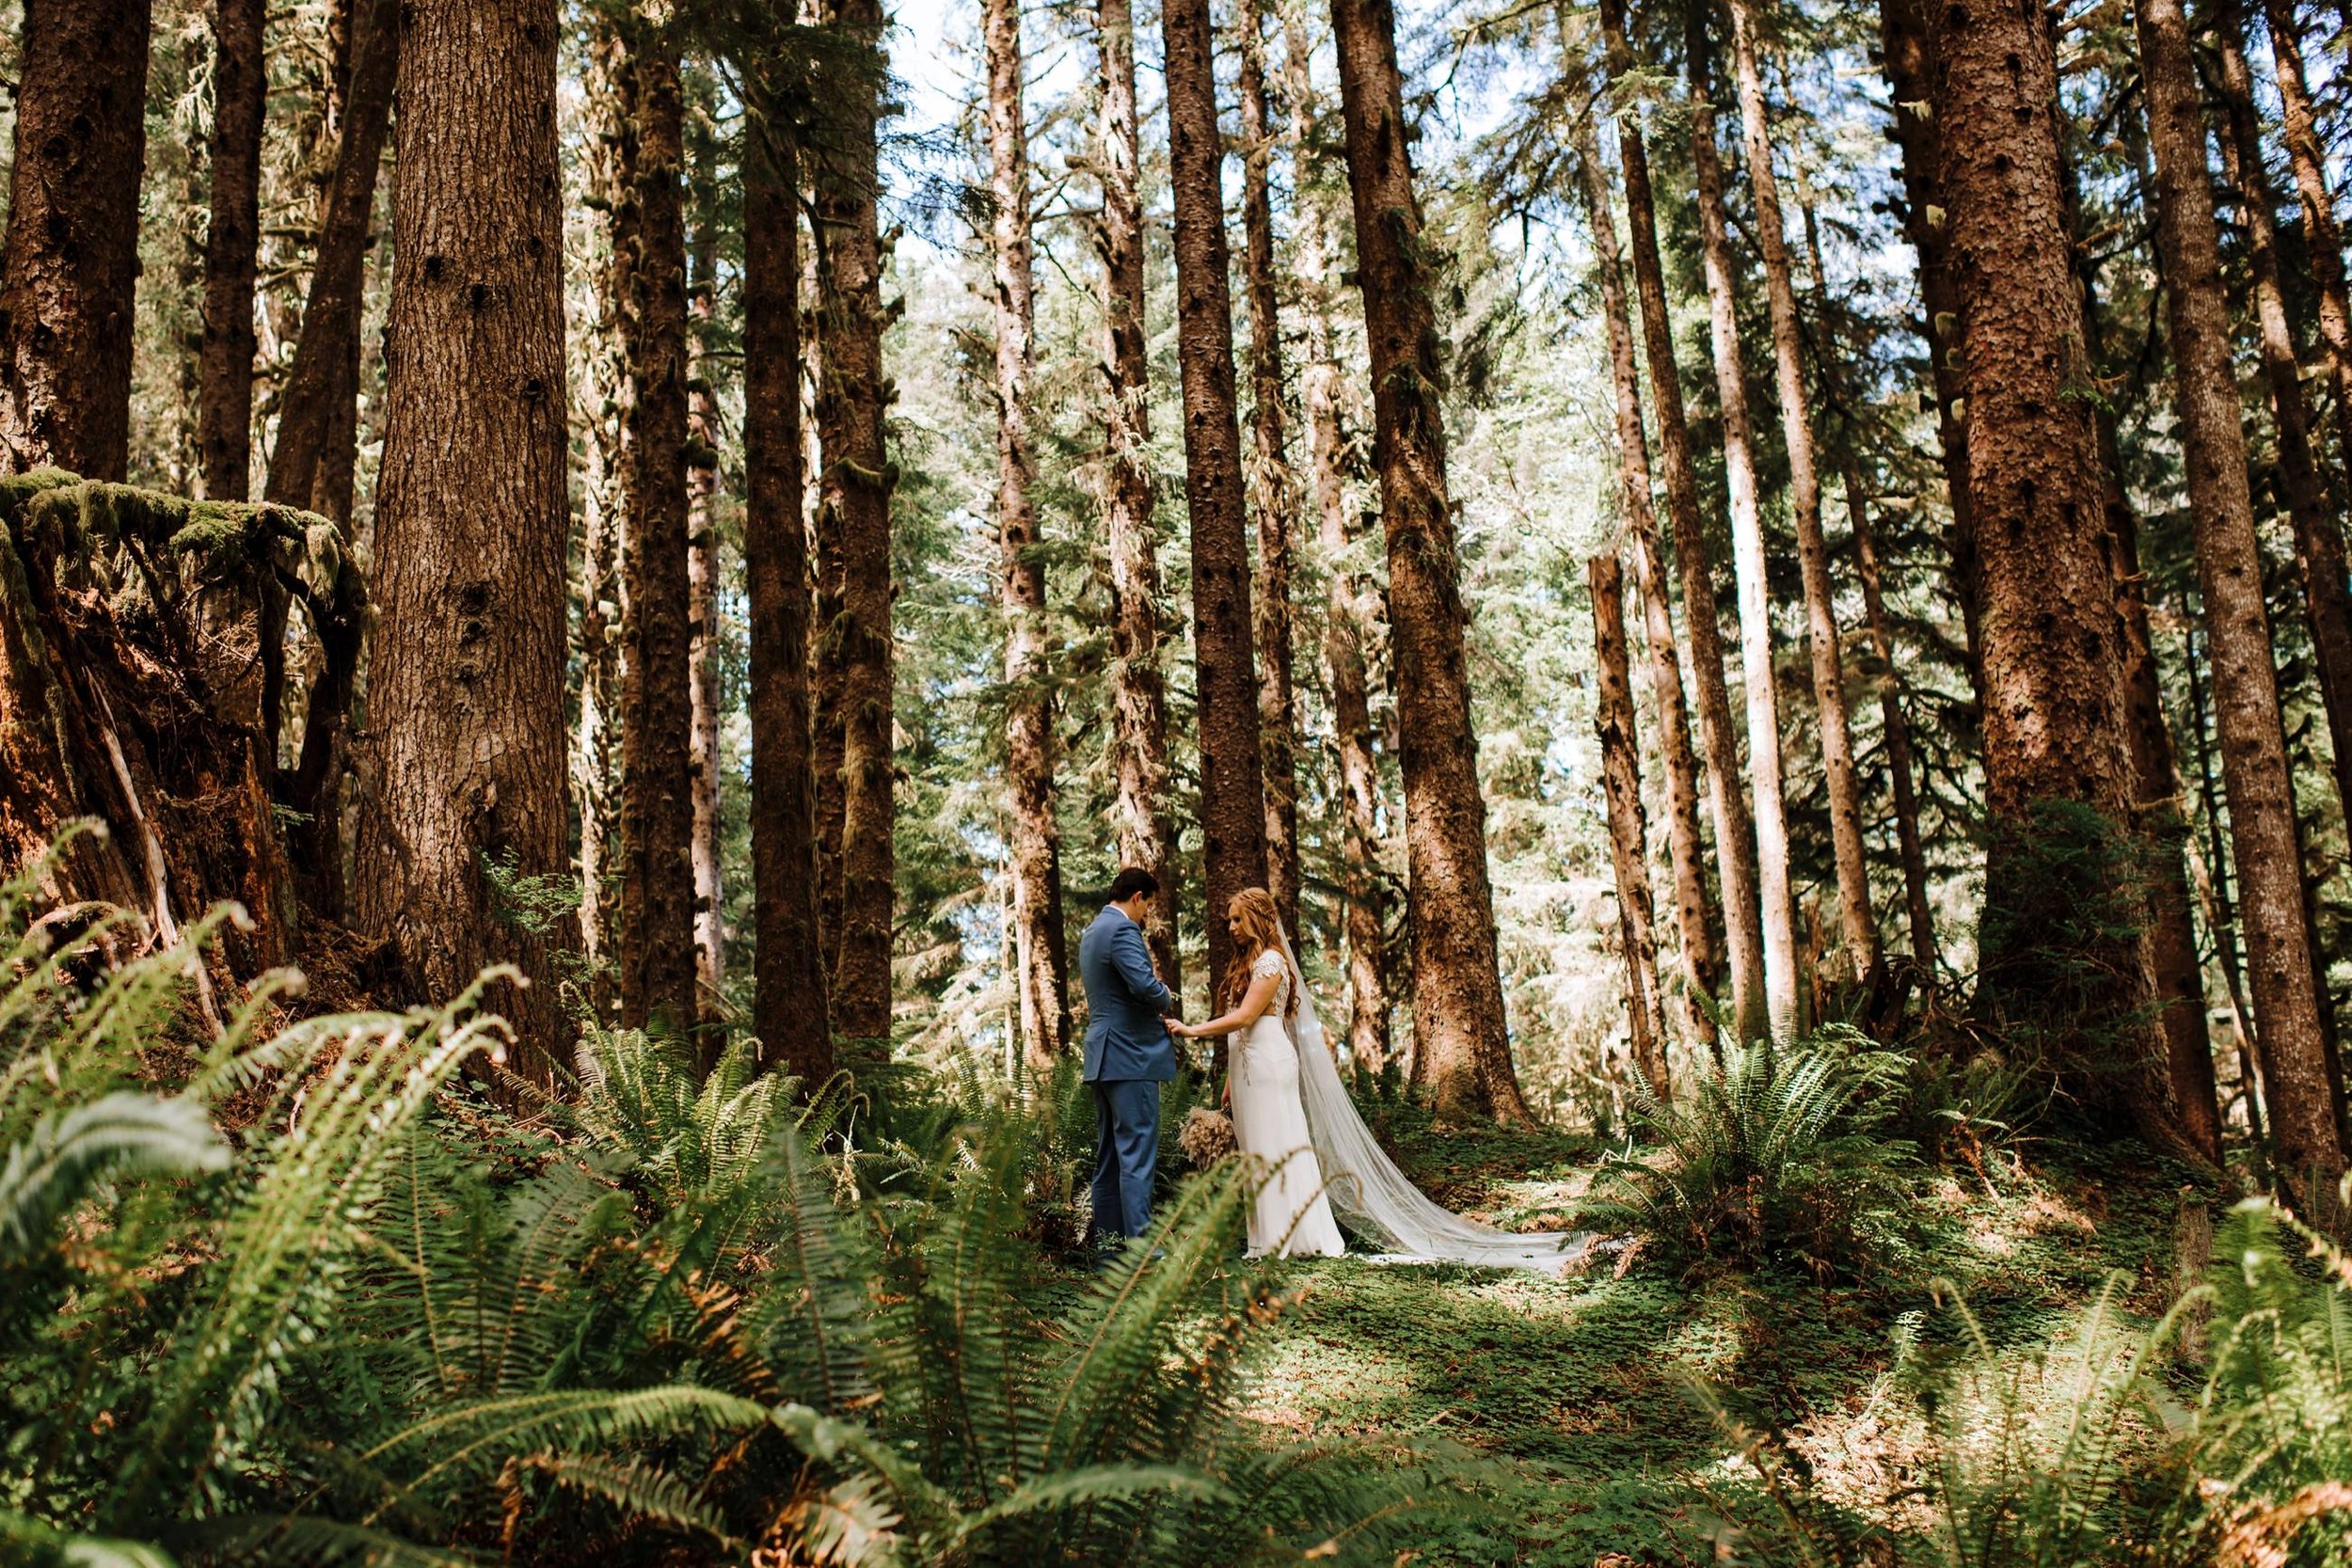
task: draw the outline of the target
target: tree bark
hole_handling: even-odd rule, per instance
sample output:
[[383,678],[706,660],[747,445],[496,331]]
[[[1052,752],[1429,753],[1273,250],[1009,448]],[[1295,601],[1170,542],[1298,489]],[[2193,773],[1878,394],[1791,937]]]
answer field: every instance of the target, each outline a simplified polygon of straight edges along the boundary
[[[357,398],[368,244],[397,67],[398,0],[352,7],[347,64],[336,112],[342,134],[325,208],[310,292],[288,380],[279,396],[278,430],[263,494],[271,503],[310,507],[350,531],[357,437]],[[352,564],[351,624],[313,626],[326,657],[309,696],[301,749],[285,800],[299,819],[290,833],[293,861],[304,897],[322,913],[340,919],[344,904],[342,807],[350,741],[349,721],[366,625],[364,574]]]
[[2127,733],[2137,785],[2140,828],[2148,836],[2149,956],[2166,1054],[2166,1072],[2174,1120],[2185,1139],[2216,1166],[2222,1161],[2221,1135],[2201,963],[2197,955],[2184,858],[2185,816],[2181,808],[2178,763],[2165,719],[2134,512],[2112,495],[2107,509],[2112,568],[2122,636]]
[[[2135,1090],[2137,1112],[2144,1123],[2162,1116],[2157,1140],[2178,1136],[2183,1149],[2208,1158],[2207,1123],[2217,1126],[2208,1036],[2204,1026],[2203,974],[2196,958],[2187,888],[2182,879],[2177,767],[2164,712],[2138,546],[2139,520],[2125,488],[2117,420],[2111,406],[2098,403],[2092,416],[2123,664],[2122,698],[2127,745],[2135,770],[2137,808],[2133,823],[2145,837],[2146,943],[2153,1002],[2163,1037],[2166,1095]],[[2107,358],[2096,266],[2079,245],[2073,254],[2083,344],[2093,373]],[[2080,175],[2061,144],[2060,165],[2069,231],[2080,231]]]
[[1699,821],[1697,768],[1651,497],[1648,448],[1642,419],[1639,374],[1627,317],[1624,281],[1604,171],[1595,146],[1583,150],[1588,211],[1594,236],[1613,376],[1622,510],[1644,606],[1661,755],[1665,765],[1677,917],[1685,987],[1680,1021],[1683,1037],[1695,1049],[1713,1039],[1714,1028],[1701,1001],[1712,999],[1720,967],[1713,936],[1714,909],[1705,876]]
[[[1763,942],[1757,916],[1756,829],[1740,782],[1739,740],[1724,678],[1720,611],[1708,548],[1670,322],[1646,152],[1638,122],[1629,115],[1618,119],[1620,163],[1625,183],[1636,293],[1659,436],[1659,461],[1668,505],[1691,649],[1701,743],[1705,749],[1729,959],[1734,1027],[1743,1039],[1766,1033]],[[1622,0],[1603,0],[1601,10],[1613,83],[1624,81],[1635,63],[1626,34]]]
[[1388,556],[1406,812],[1417,1075],[1431,1085],[1441,1121],[1482,1113],[1514,1124],[1532,1119],[1514,1072],[1502,994],[1465,645],[1466,609],[1460,596],[1458,549],[1447,490],[1438,356],[1429,270],[1412,176],[1391,0],[1334,0],[1333,14],[1375,417],[1375,463],[1379,474]]
[[1156,969],[1172,992],[1183,994],[1179,932],[1180,883],[1176,861],[1165,681],[1161,661],[1161,591],[1149,447],[1150,384],[1145,325],[1145,263],[1133,15],[1130,0],[1098,0],[1098,39],[1101,103],[1100,150],[1103,211],[1094,237],[1104,270],[1104,368],[1106,381],[1104,518],[1113,596],[1112,736],[1117,778],[1117,851],[1121,864],[1150,870],[1160,886],[1152,905],[1148,935]]
[[1688,55],[1692,114],[1691,135],[1715,376],[1722,415],[1747,722],[1748,762],[1753,797],[1766,1020],[1775,1040],[1792,1038],[1798,1026],[1797,958],[1772,646],[1770,596],[1743,358],[1737,324],[1736,296],[1722,171],[1716,147],[1705,11],[1691,9]]
[[1597,729],[1601,747],[1606,806],[1627,975],[1627,996],[1632,1057],[1645,1082],[1661,1102],[1672,1101],[1672,1088],[1662,1031],[1645,819],[1623,607],[1622,570],[1613,554],[1598,554],[1587,561],[1587,583],[1595,618],[1598,689]]
[[138,275],[138,200],[144,163],[146,90],[152,0],[29,0],[24,7],[7,236],[0,252],[0,436],[15,471],[51,465],[90,479],[118,482],[126,478],[135,282]]
[[747,107],[742,160],[745,538],[752,747],[750,819],[754,900],[754,1022],[762,1065],[780,1066],[814,1093],[834,1074],[834,1052],[817,897],[816,796],[811,726],[807,537],[803,522],[797,158],[788,117],[769,111],[764,93],[754,84]]
[[1979,2],[1935,12],[1931,113],[1938,129],[1966,429],[1967,487],[1980,556],[1986,787],[1990,824],[1978,1006],[2001,1024],[2041,1036],[2053,1062],[2091,1090],[2094,1110],[2109,1108],[2118,1093],[2144,1106],[2144,1067],[2159,1052],[2143,1019],[2152,1001],[2147,954],[2136,933],[2146,914],[2116,871],[2136,856],[2137,781],[2125,741],[2121,651],[2092,410],[2079,390],[2089,380],[2054,119],[2056,67],[2038,10]]
[[2167,284],[2168,322],[2176,361],[2174,380],[2213,668],[2214,694],[2249,959],[2251,989],[2280,1175],[2294,1199],[2316,1213],[2333,1213],[2335,1179],[2345,1168],[2310,949],[2295,812],[2250,500],[2205,151],[2205,133],[2186,17],[2178,0],[2141,0],[2136,10],[2158,198],[2157,248]]
[[1969,492],[1963,373],[1957,351],[1961,307],[1951,268],[1950,226],[1943,185],[1941,129],[1931,110],[1935,71],[1932,40],[1923,0],[1882,0],[1880,8],[1883,67],[1895,110],[1889,135],[1900,150],[1904,230],[1915,251],[1924,318],[1918,326],[1929,356],[1950,520],[1947,541],[1952,593],[1962,623],[1965,670],[1980,718],[1986,698],[1982,656],[1981,572]]
[[1867,621],[1874,650],[1885,672],[1878,683],[1900,855],[1904,875],[1912,958],[1924,975],[1933,977],[1938,962],[1915,785],[1916,769],[1908,718],[1902,704],[1891,626],[1883,605],[1881,566],[1867,499],[1857,471],[1850,467],[1844,479],[1850,524],[1853,532],[1857,577],[1863,590]]
[[[1001,551],[1001,602],[1006,620],[1007,767],[1016,928],[1012,942],[1025,1051],[1033,1068],[1045,1069],[1067,1049],[1068,1013],[1058,836],[1055,790],[1055,706],[1052,699],[1046,577],[1035,503],[1029,427],[1033,309],[1028,160],[1023,97],[1023,57],[1019,9],[1015,0],[987,0],[985,34],[988,72],[988,137],[991,150],[998,448],[997,508]],[[1203,717],[1204,757],[1211,734]]]
[[638,89],[633,182],[637,226],[629,274],[628,425],[621,658],[621,927],[615,944],[624,1027],[691,1029],[699,1012],[695,980],[689,546],[686,245],[682,201],[683,109],[678,55],[647,25],[628,41]]
[[329,450],[356,433],[356,422],[338,420],[338,409],[356,399],[367,254],[400,50],[399,0],[372,0],[358,8],[366,21],[353,40],[354,59],[341,118],[342,133],[299,335],[284,390],[265,486],[266,499],[281,504],[307,505],[347,524],[350,495]]
[[[817,220],[830,236],[819,412],[824,465],[820,507],[840,548],[839,610],[825,636],[840,670],[841,797],[839,922],[833,959],[834,1024],[843,1042],[874,1060],[888,1056],[892,1012],[891,966],[895,886],[893,582],[891,498],[897,476],[886,451],[885,420],[896,392],[882,361],[882,336],[890,317],[882,296],[882,245],[878,218],[877,107],[868,85],[842,125],[843,148],[828,178],[818,181]],[[834,24],[878,55],[871,81],[878,82],[882,18],[879,0],[840,0],[834,9]],[[1057,863],[1047,869],[1057,886]]]
[[1867,978],[1879,962],[1879,939],[1870,901],[1860,789],[1846,706],[1841,649],[1821,518],[1820,491],[1803,363],[1804,346],[1772,151],[1771,131],[1756,52],[1751,0],[1726,0],[1732,25],[1734,64],[1761,257],[1766,279],[1784,442],[1789,466],[1789,499],[1797,538],[1838,893],[1841,933],[1856,979]]
[[373,783],[359,818],[358,912],[363,928],[391,940],[421,996],[453,994],[487,961],[516,960],[535,985],[518,1003],[529,1072],[547,1078],[558,1044],[548,937],[498,904],[487,868],[499,863],[528,879],[564,870],[565,405],[556,112],[557,9],[552,0],[419,0],[408,7],[402,55],[387,433],[376,510],[378,622],[368,680]]
[[2352,471],[2352,288],[2347,287],[2343,237],[2327,175],[2327,158],[2307,78],[2296,0],[2265,0],[2274,64],[2274,79],[2282,104],[2282,135],[2303,214],[2303,248],[2317,294],[2317,319],[2337,416],[2340,462]]
[[[712,503],[718,487],[717,404],[709,383],[715,257],[713,224],[707,215],[699,222],[692,249],[689,285],[687,511],[690,637],[689,700],[691,721],[691,863],[696,982],[700,1022],[711,1024],[724,974],[720,787],[720,549]],[[707,1038],[723,1042],[723,1032],[713,1028]]]
[[[1925,857],[1919,824],[1915,764],[1909,721],[1903,705],[1892,628],[1883,603],[1882,571],[1860,461],[1853,449],[1854,434],[1850,428],[1842,477],[1848,518],[1853,538],[1857,578],[1863,594],[1867,629],[1883,672],[1877,681],[1900,862],[1903,871],[1913,964],[1931,983],[1938,964]],[[1830,294],[1814,206],[1807,199],[1803,209],[1804,233],[1819,307],[1828,334]],[[1832,347],[1823,351],[1822,373],[1827,383],[1853,407],[1850,371]]]
[[2272,195],[2265,166],[2250,70],[2244,52],[2245,19],[2239,0],[2221,0],[2215,8],[2220,66],[2222,124],[2217,128],[2225,176],[2235,194],[2247,235],[2247,256],[2258,351],[2267,385],[2282,496],[2291,521],[2307,620],[2330,741],[2339,810],[2352,810],[2352,571],[2312,441],[2296,343],[2281,283]]
[[1259,674],[1259,715],[1263,754],[1267,883],[1295,948],[1299,944],[1300,851],[1298,832],[1293,587],[1297,490],[1286,452],[1283,369],[1269,173],[1275,138],[1267,91],[1263,0],[1252,0],[1244,16],[1238,85],[1243,161],[1244,263],[1250,321],[1251,446],[1246,467],[1258,543],[1255,625]]
[[208,499],[244,500],[250,489],[253,368],[256,345],[254,299],[259,234],[259,191],[266,84],[264,43],[267,0],[214,0],[214,132],[210,147],[211,209],[204,256],[204,295],[198,405],[198,439],[203,495]]
[[1233,955],[1223,914],[1235,894],[1267,882],[1266,816],[1232,341],[1228,247],[1221,191],[1222,144],[1218,130],[1208,0],[1165,0],[1163,17],[1178,293],[1178,325],[1192,561],[1209,975],[1218,985]]
[[1386,928],[1390,895],[1380,863],[1379,825],[1380,778],[1373,743],[1364,641],[1378,605],[1364,574],[1351,564],[1359,520],[1349,496],[1350,460],[1342,407],[1346,384],[1333,350],[1329,247],[1326,213],[1305,154],[1306,131],[1317,114],[1311,67],[1311,43],[1296,7],[1285,9],[1284,86],[1292,109],[1291,146],[1299,309],[1305,340],[1301,406],[1309,434],[1320,548],[1329,579],[1323,648],[1341,792],[1343,879],[1341,923],[1345,934],[1349,1054],[1356,1067],[1376,1073],[1388,1061],[1391,1038]]

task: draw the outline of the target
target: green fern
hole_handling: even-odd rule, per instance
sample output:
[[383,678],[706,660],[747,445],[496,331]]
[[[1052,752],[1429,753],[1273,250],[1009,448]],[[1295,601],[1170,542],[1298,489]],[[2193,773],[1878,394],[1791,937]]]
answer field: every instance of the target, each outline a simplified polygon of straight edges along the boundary
[[1645,1092],[1635,1098],[1636,1121],[1650,1135],[1649,1148],[1616,1157],[1606,1169],[1601,1200],[1586,1215],[1596,1227],[1633,1231],[1663,1259],[1689,1268],[1716,1262],[1747,1269],[1776,1260],[1795,1263],[1820,1277],[1901,1246],[1909,1203],[1903,1177],[1915,1157],[1913,1144],[1882,1133],[1906,1070],[1905,1057],[1875,1049],[1854,1030],[1835,1025],[1796,1046],[1725,1042],[1714,1069],[1694,1075],[1684,1097],[1670,1105]]

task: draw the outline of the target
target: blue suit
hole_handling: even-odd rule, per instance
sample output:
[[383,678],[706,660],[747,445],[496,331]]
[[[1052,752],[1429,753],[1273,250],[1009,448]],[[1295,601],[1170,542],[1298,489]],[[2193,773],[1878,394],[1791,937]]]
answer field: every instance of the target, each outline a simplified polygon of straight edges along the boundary
[[1097,1112],[1098,1145],[1091,1188],[1093,1232],[1098,1239],[1147,1235],[1157,1153],[1159,1085],[1176,1076],[1177,1053],[1163,1019],[1177,1012],[1178,1001],[1153,972],[1142,928],[1116,908],[1105,908],[1083,935],[1078,964],[1088,1000],[1089,1019],[1083,1049],[1083,1079],[1091,1085]]

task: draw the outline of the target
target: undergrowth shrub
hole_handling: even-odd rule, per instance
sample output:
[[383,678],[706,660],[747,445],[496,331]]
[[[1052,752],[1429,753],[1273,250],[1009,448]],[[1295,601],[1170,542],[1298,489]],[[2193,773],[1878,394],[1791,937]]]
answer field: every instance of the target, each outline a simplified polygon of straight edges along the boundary
[[[2112,1280],[2072,1332],[2023,1350],[1997,1347],[1948,1286],[1938,1296],[1955,1334],[1947,1347],[1906,1344],[1892,1383],[1925,1428],[1928,1460],[1921,1484],[1886,1498],[1873,1518],[1825,1502],[1800,1450],[1782,1433],[1743,1424],[1708,1389],[1695,1390],[1734,1447],[1735,1464],[1692,1486],[1716,1521],[1719,1560],[1759,1568],[2344,1568],[2352,1562],[2352,1259],[2265,1199],[2243,1202],[2220,1228],[2207,1276],[2153,1325],[2133,1323],[2122,1310],[2122,1275]],[[2193,1386],[2172,1370],[2183,1325],[2206,1311],[2209,1356]]]
[[265,995],[202,1048],[186,1081],[162,1089],[135,1076],[145,1044],[185,1022],[193,954],[183,948],[115,961],[135,923],[100,911],[75,927],[34,927],[29,878],[0,895],[0,1560],[74,1563],[595,1561],[885,1564],[1388,1562],[1432,1512],[1459,1504],[1461,1470],[1401,1447],[1285,1441],[1248,1416],[1253,1352],[1290,1300],[1237,1258],[1250,1199],[1246,1172],[1228,1166],[1175,1187],[1153,1233],[1080,1288],[1042,1268],[1034,1232],[1041,1198],[1065,1202],[1075,1097],[1056,1080],[1061,1110],[946,1087],[887,1137],[842,1088],[807,1101],[735,1053],[703,1078],[688,1047],[630,1033],[591,1035],[576,1098],[516,1123],[464,1086],[463,1064],[505,1040],[478,987],[446,1008],[310,1020],[258,1042]]
[[1599,1198],[1584,1216],[1594,1227],[1631,1232],[1659,1262],[1687,1270],[1791,1264],[1819,1278],[1852,1270],[1907,1250],[1911,1227],[1909,1180],[1915,1148],[1884,1130],[1898,1109],[1908,1059],[1875,1047],[1856,1030],[1836,1024],[1790,1045],[1724,1043],[1717,1061],[1688,1076],[1671,1105],[1645,1089],[1635,1097],[1635,1117],[1647,1144],[1613,1157],[1604,1167]]

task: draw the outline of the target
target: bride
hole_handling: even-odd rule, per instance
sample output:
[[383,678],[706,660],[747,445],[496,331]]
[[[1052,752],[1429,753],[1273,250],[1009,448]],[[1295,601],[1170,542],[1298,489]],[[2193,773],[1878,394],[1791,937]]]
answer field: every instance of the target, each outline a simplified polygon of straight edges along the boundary
[[1204,1025],[1170,1024],[1180,1037],[1211,1038],[1244,1032],[1233,1051],[1227,1093],[1238,1146],[1264,1162],[1273,1174],[1258,1193],[1248,1227],[1250,1254],[1337,1256],[1343,1250],[1333,1215],[1393,1261],[1440,1261],[1558,1272],[1582,1259],[1594,1238],[1588,1233],[1505,1233],[1450,1213],[1419,1191],[1378,1146],[1343,1086],[1270,895],[1259,887],[1237,894],[1226,912],[1237,953],[1220,990],[1226,1011]]

